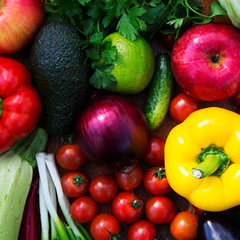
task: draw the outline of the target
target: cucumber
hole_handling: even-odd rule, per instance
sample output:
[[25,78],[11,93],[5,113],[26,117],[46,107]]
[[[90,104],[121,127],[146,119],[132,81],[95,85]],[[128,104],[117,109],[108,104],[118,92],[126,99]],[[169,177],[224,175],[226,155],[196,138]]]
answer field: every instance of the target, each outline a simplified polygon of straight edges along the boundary
[[155,68],[153,76],[151,81],[149,85],[149,90],[145,105],[145,114],[148,124],[149,129],[154,130],[158,129],[162,123],[168,111],[173,89],[173,74],[171,66],[171,60],[170,56],[166,53],[159,53],[156,57],[155,64]]

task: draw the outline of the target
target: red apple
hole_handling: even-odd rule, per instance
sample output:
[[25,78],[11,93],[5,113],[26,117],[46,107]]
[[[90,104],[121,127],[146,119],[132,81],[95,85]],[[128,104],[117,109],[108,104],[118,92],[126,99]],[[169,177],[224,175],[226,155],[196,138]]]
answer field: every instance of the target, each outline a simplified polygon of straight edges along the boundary
[[42,0],[0,0],[0,55],[13,54],[21,50],[29,43],[36,33],[43,22],[44,16],[44,8]]
[[187,30],[175,43],[172,53],[172,67],[175,78],[177,82],[186,93],[197,99],[204,101],[217,101],[229,98],[235,94],[240,89],[240,31],[231,25],[216,23],[210,23],[203,25],[197,25]]

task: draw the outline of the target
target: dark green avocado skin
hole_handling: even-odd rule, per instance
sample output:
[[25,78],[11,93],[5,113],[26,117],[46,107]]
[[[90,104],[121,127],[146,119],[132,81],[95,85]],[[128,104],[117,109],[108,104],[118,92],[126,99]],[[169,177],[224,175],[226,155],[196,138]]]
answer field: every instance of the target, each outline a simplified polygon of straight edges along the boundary
[[56,21],[43,25],[33,42],[30,53],[30,69],[34,83],[42,101],[43,111],[42,116],[43,126],[49,134],[56,135],[61,135],[70,133],[73,129],[76,118],[81,110],[85,105],[88,99],[90,90],[89,77],[89,67],[85,60],[86,60],[85,53],[82,49],[81,43],[83,41],[75,28],[62,22],[54,22]]

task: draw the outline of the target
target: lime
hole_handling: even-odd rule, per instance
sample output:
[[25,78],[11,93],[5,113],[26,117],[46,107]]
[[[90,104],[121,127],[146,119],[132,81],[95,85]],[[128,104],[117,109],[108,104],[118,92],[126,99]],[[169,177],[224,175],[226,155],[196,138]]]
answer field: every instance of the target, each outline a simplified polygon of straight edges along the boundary
[[154,57],[151,46],[149,44],[143,37],[139,36],[133,42],[127,39],[117,32],[115,32],[108,35],[103,41],[112,40],[112,45],[116,47],[118,51],[118,56],[115,62],[113,62],[114,67],[110,74],[114,75],[116,79],[116,85],[112,88],[107,88],[107,90],[120,93],[129,94],[133,94],[138,93],[144,90],[150,82],[153,75],[154,69]]

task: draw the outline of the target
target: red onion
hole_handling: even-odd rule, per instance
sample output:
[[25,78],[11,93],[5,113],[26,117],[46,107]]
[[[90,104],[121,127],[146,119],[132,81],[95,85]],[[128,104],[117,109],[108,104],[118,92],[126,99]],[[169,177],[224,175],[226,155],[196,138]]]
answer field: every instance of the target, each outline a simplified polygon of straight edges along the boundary
[[122,96],[104,95],[95,97],[88,105],[81,115],[80,115],[76,125],[76,139],[80,148],[88,159],[103,167],[116,171],[119,170],[127,172],[132,170],[136,166],[146,147],[148,138],[148,129],[146,120],[144,114],[136,104],[130,100]]

